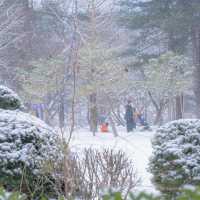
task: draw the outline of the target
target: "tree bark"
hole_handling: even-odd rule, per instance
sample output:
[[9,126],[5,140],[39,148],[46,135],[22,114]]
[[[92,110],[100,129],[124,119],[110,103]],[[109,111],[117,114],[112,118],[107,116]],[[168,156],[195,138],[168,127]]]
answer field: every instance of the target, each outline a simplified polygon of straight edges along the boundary
[[154,121],[154,124],[157,125],[161,125],[162,123],[162,115],[164,108],[164,104],[161,102],[160,101],[159,105],[153,97],[150,91],[148,91],[148,94],[151,100],[153,105],[154,105],[156,112],[156,117]]
[[[180,47],[180,45],[176,45],[180,43],[177,43],[177,40],[176,33],[170,32],[168,34],[169,39],[168,44],[168,50],[173,52],[176,53],[182,54],[184,51],[184,46]],[[183,117],[183,101],[182,103],[183,94],[177,94],[175,98],[175,118],[176,120],[184,118]]]
[[90,105],[89,106],[89,120],[90,130],[93,134],[95,136],[96,131],[97,133],[98,119],[98,115],[97,104],[96,93],[94,93],[90,95],[89,98]]
[[115,123],[112,117],[111,112],[109,115],[109,119],[112,129],[114,136],[117,137],[118,135],[117,129],[116,128]]
[[62,128],[64,127],[65,117],[65,113],[64,98],[64,91],[61,91],[59,95],[60,95],[59,110],[59,127]]
[[162,108],[160,108],[156,110],[156,117],[154,123],[155,125],[159,125],[160,126],[161,125],[163,121],[163,116],[162,118],[163,110],[165,109]]
[[176,120],[184,118],[183,117],[183,94],[179,95],[177,95],[176,98]]
[[125,122],[123,118],[122,119],[120,111],[118,108],[116,112],[112,110],[112,112],[113,116],[116,121],[117,124],[123,126],[125,126]]
[[199,119],[200,117],[200,26],[198,25],[192,27],[192,37],[193,55],[193,60],[195,69],[194,70],[194,91],[196,106],[196,114]]

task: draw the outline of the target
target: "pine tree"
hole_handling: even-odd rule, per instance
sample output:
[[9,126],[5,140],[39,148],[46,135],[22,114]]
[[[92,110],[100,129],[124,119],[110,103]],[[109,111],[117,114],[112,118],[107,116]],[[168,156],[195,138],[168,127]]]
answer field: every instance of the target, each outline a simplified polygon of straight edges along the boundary
[[160,31],[167,36],[167,49],[176,53],[183,54],[185,51],[190,41],[192,40],[194,62],[195,68],[195,88],[194,88],[197,106],[197,116],[200,116],[200,111],[199,107],[200,103],[200,83],[199,79],[200,73],[200,28],[198,21],[200,20],[200,5],[198,0],[170,0],[149,0],[151,1],[122,0],[120,4],[122,12],[121,19],[123,24],[125,24],[130,28],[134,30],[146,31],[147,35],[153,31],[158,33],[153,35],[157,38]]

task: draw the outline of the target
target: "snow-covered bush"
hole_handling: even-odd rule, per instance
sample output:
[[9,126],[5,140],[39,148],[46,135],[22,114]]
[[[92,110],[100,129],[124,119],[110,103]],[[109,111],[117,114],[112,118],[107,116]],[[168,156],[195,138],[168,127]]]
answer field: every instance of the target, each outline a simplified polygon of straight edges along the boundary
[[[36,185],[40,183],[37,181],[43,177],[43,165],[45,161],[53,160],[57,155],[59,151],[57,146],[57,142],[56,133],[47,125],[44,122],[37,118],[19,110],[8,110],[0,109],[0,185],[2,185],[9,190],[12,190],[20,187],[21,190],[25,192],[30,192],[30,190],[37,187],[44,191],[48,188],[42,188]],[[2,95],[1,101],[1,105],[7,105],[3,108],[18,108],[21,104],[18,98],[13,98],[18,96],[12,92],[9,88],[7,94],[12,94],[9,98],[6,97],[10,95]],[[11,102],[16,102],[16,104],[14,103],[9,104],[8,98]],[[2,103],[5,99],[6,104]],[[42,182],[45,183],[44,179]]]
[[20,99],[17,94],[10,89],[4,86],[0,85],[0,108],[5,109],[13,110],[18,109],[22,106],[22,104]]
[[159,190],[163,193],[169,195],[177,195],[178,191],[186,184],[199,185],[200,183],[200,120],[189,119],[187,120],[180,120],[174,121],[165,125],[158,130],[152,142],[153,146],[153,155],[150,161],[150,170],[153,175],[153,180]]

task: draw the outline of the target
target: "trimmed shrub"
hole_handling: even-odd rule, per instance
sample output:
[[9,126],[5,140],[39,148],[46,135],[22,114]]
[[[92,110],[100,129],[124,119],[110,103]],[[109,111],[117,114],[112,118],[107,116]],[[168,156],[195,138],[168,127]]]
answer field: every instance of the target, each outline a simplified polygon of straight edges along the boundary
[[0,85],[0,108],[3,109],[14,110],[19,109],[22,105],[21,101],[17,94],[13,91],[10,89],[4,86]]
[[171,199],[178,194],[180,189],[186,184],[195,185],[200,185],[200,120],[189,120],[180,120],[174,121],[165,125],[158,130],[152,142],[153,146],[153,155],[150,161],[150,170],[153,175],[153,181],[157,187],[157,189],[171,198]]
[[[19,110],[8,110],[0,109],[0,186],[4,186],[8,191],[19,190],[29,195],[35,195],[41,192],[48,192],[52,191],[52,186],[50,186],[50,182],[54,182],[51,176],[43,173],[43,166],[46,161],[58,159],[59,150],[57,146],[57,141],[56,134],[52,128],[51,128],[39,119],[26,113],[22,112]],[[1,100],[1,105],[7,105],[3,108],[19,108],[21,104],[18,98],[14,101],[14,93],[10,90],[6,90],[8,91]],[[11,97],[7,98],[8,94],[12,94]],[[4,99],[6,103],[4,104],[2,99]],[[7,102],[17,102],[19,103],[9,103]],[[8,101],[9,98],[12,101]]]

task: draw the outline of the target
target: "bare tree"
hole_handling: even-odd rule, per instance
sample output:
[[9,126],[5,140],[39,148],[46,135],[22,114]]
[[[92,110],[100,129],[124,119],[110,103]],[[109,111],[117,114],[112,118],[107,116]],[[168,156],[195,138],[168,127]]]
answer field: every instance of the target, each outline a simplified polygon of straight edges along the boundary
[[54,176],[56,182],[55,187],[57,187],[56,191],[60,191],[61,193],[64,188],[64,194],[66,198],[78,197],[79,199],[86,200],[90,199],[92,200],[97,199],[101,199],[102,195],[105,190],[112,189],[114,188],[122,193],[125,200],[129,193],[138,185],[140,181],[138,177],[134,167],[134,163],[121,151],[117,151],[106,149],[104,149],[101,151],[93,149],[84,149],[83,154],[81,155],[68,151],[65,158],[63,162],[59,164],[57,163],[52,163],[53,167],[52,168]]
[[13,73],[14,69],[9,67],[8,66],[8,61],[10,60],[11,52],[13,51],[8,51],[10,47],[17,43],[18,41],[22,40],[25,35],[25,33],[21,31],[22,28],[24,24],[24,6],[22,1],[4,0],[0,0],[0,65],[1,79],[5,82],[9,82],[9,78],[13,78],[10,76],[14,74]]

